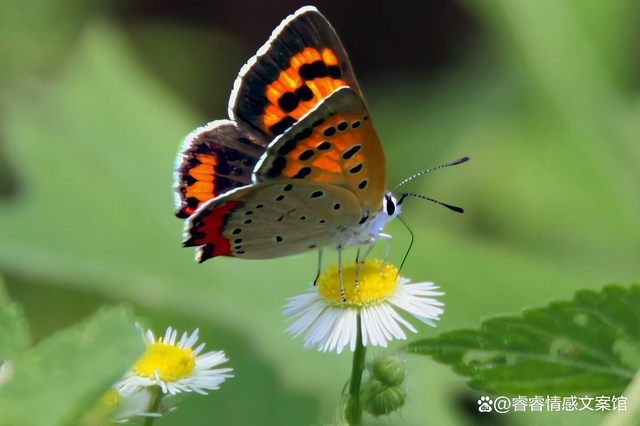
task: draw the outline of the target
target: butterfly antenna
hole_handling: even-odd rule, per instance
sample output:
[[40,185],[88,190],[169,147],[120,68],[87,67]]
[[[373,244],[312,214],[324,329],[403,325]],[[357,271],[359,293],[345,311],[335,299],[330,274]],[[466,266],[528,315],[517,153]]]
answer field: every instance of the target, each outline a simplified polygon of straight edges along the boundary
[[454,161],[444,164],[422,171],[411,176],[407,178],[394,187],[393,190],[394,191],[406,183],[418,177],[436,170],[456,165],[464,163],[469,161],[469,157],[464,157]]
[[413,193],[403,193],[400,198],[397,204],[401,204],[402,202],[407,196],[411,196],[427,200],[443,206],[453,211],[460,213],[464,213],[464,210],[462,208],[447,204],[431,198],[417,194]]
[[409,254],[414,242],[414,235],[412,231],[407,224],[400,215],[398,218],[403,224],[410,234],[410,243],[408,248],[398,269],[398,274],[399,274]]

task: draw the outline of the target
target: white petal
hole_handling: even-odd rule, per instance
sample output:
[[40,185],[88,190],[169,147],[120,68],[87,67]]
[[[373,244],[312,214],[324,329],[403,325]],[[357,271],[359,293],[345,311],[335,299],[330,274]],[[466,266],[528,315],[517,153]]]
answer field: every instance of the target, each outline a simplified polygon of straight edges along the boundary
[[164,337],[161,342],[161,343],[168,344],[169,341],[172,333],[172,327],[169,326],[166,331]]
[[398,323],[395,319],[392,314],[394,311],[392,307],[385,303],[386,304],[381,305],[379,311],[383,322],[392,335],[397,339],[406,340],[406,335],[400,327]]

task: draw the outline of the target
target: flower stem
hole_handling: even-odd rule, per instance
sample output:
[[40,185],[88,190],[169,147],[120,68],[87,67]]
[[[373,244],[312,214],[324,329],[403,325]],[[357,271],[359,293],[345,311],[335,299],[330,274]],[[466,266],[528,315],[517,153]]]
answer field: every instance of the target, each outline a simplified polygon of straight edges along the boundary
[[[164,395],[160,387],[158,386],[156,391],[150,408],[148,412],[151,413],[157,413],[159,409],[162,399]],[[143,426],[152,426],[154,422],[157,417],[145,417],[145,421]]]
[[362,377],[364,369],[366,353],[366,348],[363,344],[362,340],[361,319],[360,314],[358,314],[357,321],[357,330],[356,347],[354,353],[351,377],[349,384],[349,394],[350,398],[349,411],[347,418],[351,426],[356,426],[361,424],[362,416],[362,409],[360,403],[360,392]]

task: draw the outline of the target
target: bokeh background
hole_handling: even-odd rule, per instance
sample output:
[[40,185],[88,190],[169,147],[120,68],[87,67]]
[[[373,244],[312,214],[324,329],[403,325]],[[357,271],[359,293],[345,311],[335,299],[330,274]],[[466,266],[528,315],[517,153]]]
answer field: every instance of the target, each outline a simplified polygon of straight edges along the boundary
[[[190,249],[181,249],[182,222],[173,216],[172,169],[179,141],[194,128],[226,114],[227,99],[237,71],[285,16],[305,4],[299,1],[219,0],[214,1],[122,0],[25,0],[0,2],[0,269],[12,297],[24,306],[37,341],[77,321],[106,304],[124,302],[133,305],[140,320],[160,333],[167,325],[189,330],[199,326],[209,349],[225,349],[237,376],[207,397],[188,395],[177,411],[155,423],[159,425],[328,425],[350,369],[350,355],[320,354],[285,335],[281,309],[286,297],[302,293],[315,272],[315,253],[264,262],[217,258],[198,266]],[[640,2],[632,0],[488,0],[433,1],[323,0],[314,3],[335,26],[349,53],[386,153],[390,186],[420,169],[468,155],[472,162],[424,177],[407,186],[413,191],[466,208],[463,216],[415,198],[403,204],[403,217],[416,238],[402,273],[416,280],[437,282],[445,292],[446,310],[436,330],[421,326],[419,336],[432,336],[441,331],[477,326],[482,317],[570,298],[574,291],[613,282],[627,284],[640,280],[640,119],[640,97]],[[406,408],[386,419],[367,419],[372,425],[597,425],[604,416],[592,412],[481,414],[476,410],[479,393],[468,389],[463,379],[425,357],[409,356],[409,394]],[[408,230],[397,221],[387,227],[394,236],[392,259],[401,260],[409,243]]]

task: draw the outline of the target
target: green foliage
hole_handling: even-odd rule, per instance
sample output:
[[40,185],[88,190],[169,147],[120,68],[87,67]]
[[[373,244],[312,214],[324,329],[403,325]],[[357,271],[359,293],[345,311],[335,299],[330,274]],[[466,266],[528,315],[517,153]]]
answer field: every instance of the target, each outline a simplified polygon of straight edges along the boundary
[[627,288],[617,285],[605,286],[601,293],[588,290],[578,291],[572,302],[562,301],[551,302],[547,307],[523,310],[522,315],[496,317],[484,320],[479,330],[462,329],[444,333],[437,337],[420,340],[410,343],[404,348],[407,352],[432,356],[436,361],[449,365],[456,372],[469,378],[469,386],[496,394],[550,394],[565,395],[591,393],[606,394],[619,393],[625,388],[637,370],[640,345],[640,284]]
[[5,290],[2,277],[0,275],[0,364],[6,359],[14,360],[21,356],[31,345],[31,337],[26,319],[20,306],[10,300]]
[[134,321],[126,308],[104,308],[86,321],[54,334],[17,358],[12,360],[15,366],[15,375],[0,388],[0,426],[65,425],[75,421],[90,408],[111,385],[118,380],[143,353],[144,344],[139,331],[134,326]]

